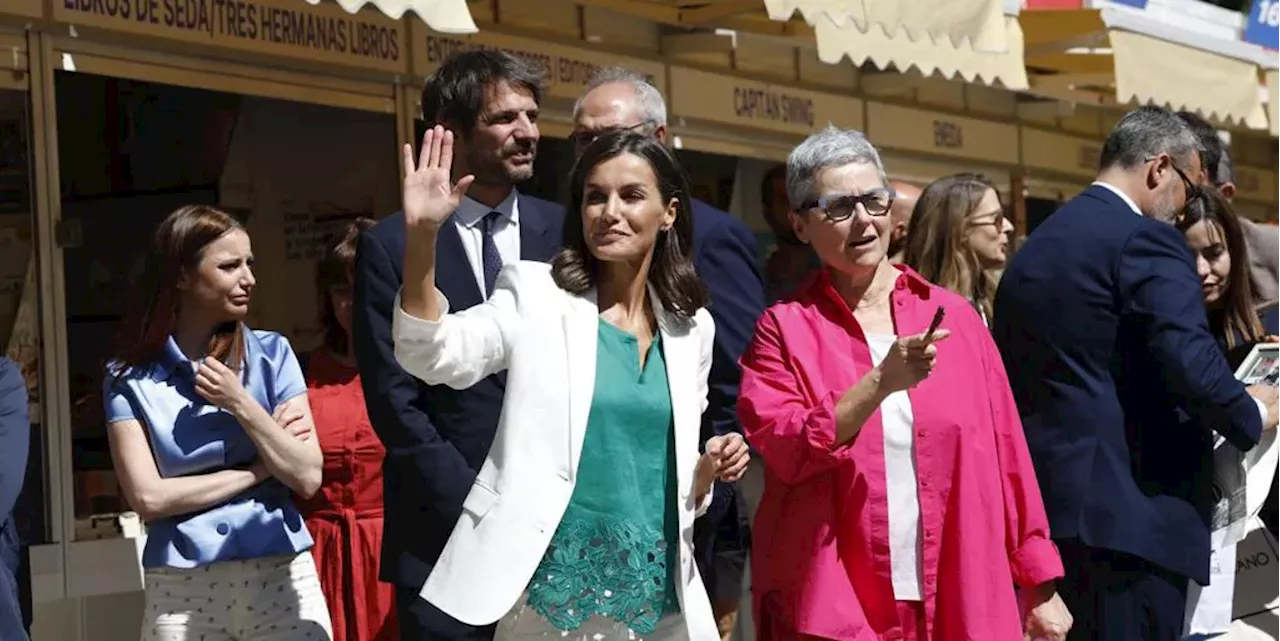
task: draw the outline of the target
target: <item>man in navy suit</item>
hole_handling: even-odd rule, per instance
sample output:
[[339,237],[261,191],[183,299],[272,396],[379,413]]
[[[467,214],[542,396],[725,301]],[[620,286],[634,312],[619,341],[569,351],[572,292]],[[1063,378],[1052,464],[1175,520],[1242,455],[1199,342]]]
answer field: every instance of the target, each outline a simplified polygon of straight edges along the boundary
[[1069,639],[1130,641],[1180,639],[1188,580],[1208,583],[1210,546],[1208,522],[1212,488],[1212,429],[1243,450],[1256,444],[1264,427],[1276,425],[1275,390],[1243,387],[1236,379],[1208,329],[1199,283],[1187,243],[1171,223],[1197,195],[1202,176],[1200,144],[1185,124],[1169,110],[1145,106],[1122,117],[1104,144],[1098,181],[1039,226],[1006,268],[997,294],[992,329],[1008,372],[1051,524],[1067,573],[1057,588],[1075,618]]
[[21,546],[13,513],[18,497],[21,492],[27,468],[30,432],[26,383],[18,367],[8,359],[0,358],[0,639],[7,641],[23,641],[28,638],[19,591],[19,579],[17,575],[21,570]]
[[[755,236],[741,220],[704,202],[690,198],[694,226],[693,259],[698,275],[706,283],[712,303],[709,309],[715,323],[715,342],[712,367],[709,377],[709,404],[703,418],[702,440],[740,430],[736,410],[740,372],[738,360],[753,335],[755,323],[764,310],[764,290],[758,265]],[[731,633],[735,625],[749,543],[749,528],[745,503],[733,484],[717,483],[711,509],[695,526],[695,554],[723,636]],[[600,134],[623,129],[648,132],[667,143],[666,103],[658,90],[641,74],[613,66],[596,71],[575,106],[573,141],[578,153]]]
[[[492,639],[494,625],[476,628],[452,619],[417,596],[460,515],[464,500],[493,442],[503,401],[505,377],[498,373],[465,391],[424,385],[401,369],[394,359],[391,323],[394,300],[401,286],[405,239],[403,212],[390,215],[360,237],[355,275],[354,341],[371,423],[387,450],[384,466],[385,525],[379,578],[397,586],[397,616],[403,640]],[[422,95],[423,117],[429,127],[439,123],[455,133],[454,178],[473,173],[475,180],[462,204],[440,231],[437,242],[437,284],[456,312],[486,301],[502,265],[520,260],[549,261],[561,243],[563,208],[516,192],[515,184],[531,178],[539,136],[537,121],[543,83],[541,72],[522,59],[498,51],[470,51],[452,56],[428,79]]]

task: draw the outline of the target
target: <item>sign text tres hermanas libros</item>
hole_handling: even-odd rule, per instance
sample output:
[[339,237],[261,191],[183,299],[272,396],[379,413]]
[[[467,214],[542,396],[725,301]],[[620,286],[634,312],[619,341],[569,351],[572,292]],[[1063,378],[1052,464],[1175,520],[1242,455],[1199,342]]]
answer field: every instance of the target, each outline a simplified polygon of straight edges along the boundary
[[354,66],[399,71],[405,69],[403,25],[375,12],[349,14],[334,4],[311,5],[299,0],[54,0],[54,18],[59,21],[150,36],[289,57],[318,60]]

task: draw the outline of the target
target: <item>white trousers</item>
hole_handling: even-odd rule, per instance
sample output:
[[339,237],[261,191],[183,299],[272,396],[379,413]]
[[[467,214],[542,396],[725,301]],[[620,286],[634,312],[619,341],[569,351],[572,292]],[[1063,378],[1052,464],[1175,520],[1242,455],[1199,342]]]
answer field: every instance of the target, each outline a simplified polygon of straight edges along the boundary
[[331,641],[332,625],[313,559],[308,550],[299,554],[220,562],[196,569],[152,568],[145,571],[145,607],[141,639],[147,641]]
[[614,620],[598,616],[590,617],[579,629],[572,631],[562,631],[552,625],[534,609],[527,606],[523,597],[497,624],[494,641],[531,641],[549,639],[560,641],[687,641],[689,637],[685,617],[681,614],[668,615],[662,618],[653,632],[647,635],[641,635],[633,631],[627,626]]

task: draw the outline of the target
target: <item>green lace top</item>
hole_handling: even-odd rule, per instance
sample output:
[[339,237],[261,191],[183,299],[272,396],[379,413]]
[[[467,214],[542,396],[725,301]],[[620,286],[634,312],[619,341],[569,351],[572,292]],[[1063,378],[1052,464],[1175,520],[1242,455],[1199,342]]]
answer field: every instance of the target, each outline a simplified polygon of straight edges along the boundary
[[660,337],[656,335],[640,368],[637,338],[601,320],[599,324],[596,381],[573,496],[529,587],[527,604],[561,631],[575,630],[593,616],[607,617],[625,625],[638,634],[650,634],[664,614],[677,612],[678,533],[672,407]]

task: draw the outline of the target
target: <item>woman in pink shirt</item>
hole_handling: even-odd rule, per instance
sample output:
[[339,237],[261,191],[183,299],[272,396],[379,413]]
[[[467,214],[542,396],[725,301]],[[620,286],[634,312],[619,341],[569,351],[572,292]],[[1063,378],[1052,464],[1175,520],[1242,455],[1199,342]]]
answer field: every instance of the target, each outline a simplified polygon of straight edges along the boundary
[[[1009,641],[1064,638],[1072,622],[1054,587],[1064,568],[1050,537],[1039,490],[1001,359],[980,317],[966,300],[887,260],[892,197],[878,153],[860,133],[828,128],[801,143],[788,158],[787,185],[796,235],[813,247],[825,267],[790,297],[767,310],[742,361],[740,416],[747,436],[765,462],[765,490],[755,523],[752,576],[757,626],[764,641],[798,638]],[[925,336],[939,307],[946,311],[940,330]]]

